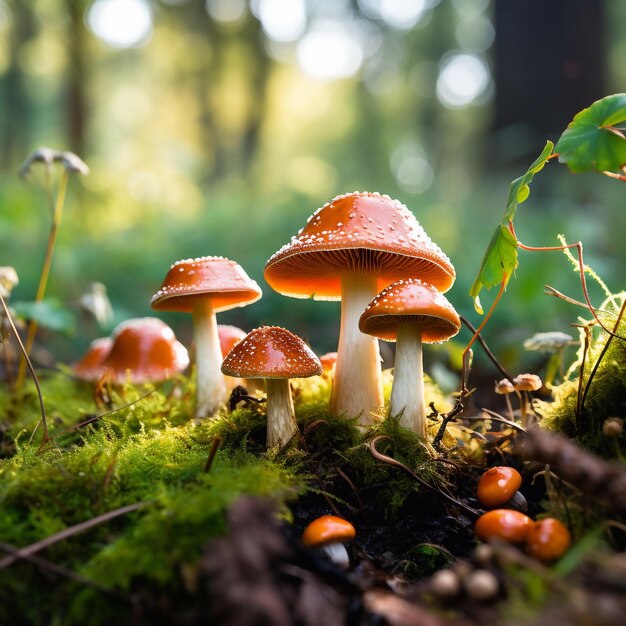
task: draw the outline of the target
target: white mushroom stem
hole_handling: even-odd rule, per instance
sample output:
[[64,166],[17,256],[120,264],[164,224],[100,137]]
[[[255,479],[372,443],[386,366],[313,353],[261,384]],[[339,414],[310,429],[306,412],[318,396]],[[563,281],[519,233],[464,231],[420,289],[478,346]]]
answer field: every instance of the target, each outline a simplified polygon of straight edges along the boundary
[[265,379],[267,398],[267,437],[266,442],[268,448],[273,448],[279,444],[280,449],[285,447],[289,442],[298,432],[298,428],[296,420],[292,396],[289,383],[289,379],[269,379]]
[[401,323],[397,330],[393,385],[390,400],[390,415],[394,416],[401,413],[400,424],[420,436],[426,437],[423,364],[422,359],[422,347],[421,330],[412,323]]
[[225,400],[227,393],[225,378],[221,371],[222,357],[216,320],[212,305],[211,299],[207,297],[198,297],[195,302],[193,312],[193,323],[196,359],[196,417],[203,418],[212,415]]
[[360,332],[358,325],[360,316],[377,293],[376,276],[363,273],[347,273],[341,277],[341,319],[340,334],[330,404],[331,412],[349,417],[360,416],[360,425],[368,425],[372,423],[371,413],[380,409],[384,405],[382,383],[380,353],[377,339]]

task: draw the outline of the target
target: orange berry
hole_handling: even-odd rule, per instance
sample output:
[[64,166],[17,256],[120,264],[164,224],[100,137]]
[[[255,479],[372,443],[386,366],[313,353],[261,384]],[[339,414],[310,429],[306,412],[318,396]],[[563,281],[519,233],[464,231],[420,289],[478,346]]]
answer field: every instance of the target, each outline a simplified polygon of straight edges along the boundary
[[493,507],[498,506],[508,501],[512,497],[522,484],[522,478],[518,471],[511,467],[505,466],[497,466],[486,470],[479,480],[477,488],[477,493],[479,501],[484,505],[488,507]]
[[571,541],[571,535],[568,529],[558,520],[554,518],[544,518],[534,523],[533,527],[529,530],[526,542],[528,554],[541,561],[548,562],[553,561],[559,558],[566,552],[570,545]]
[[480,516],[476,522],[474,528],[475,535],[480,539],[485,541],[491,538],[498,538],[511,543],[521,543],[525,541],[533,522],[529,517],[518,511],[507,509],[494,509]]

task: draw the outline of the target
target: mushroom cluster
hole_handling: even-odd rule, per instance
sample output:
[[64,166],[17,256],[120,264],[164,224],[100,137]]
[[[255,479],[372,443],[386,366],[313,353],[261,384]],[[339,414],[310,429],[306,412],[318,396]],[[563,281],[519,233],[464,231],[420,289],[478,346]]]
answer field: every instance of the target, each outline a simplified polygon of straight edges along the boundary
[[[236,261],[213,255],[173,262],[149,305],[155,310],[191,313],[195,348],[196,418],[212,417],[225,402],[230,390],[241,382],[263,380],[267,397],[267,447],[282,449],[298,433],[289,379],[323,374],[332,384],[330,409],[334,414],[358,418],[361,425],[369,425],[384,408],[378,339],[397,342],[390,414],[400,416],[401,424],[422,437],[426,436],[421,343],[443,342],[460,331],[459,317],[442,293],[452,286],[456,273],[448,257],[432,242],[409,209],[397,200],[378,193],[356,192],[338,196],[313,213],[302,230],[267,261],[263,276],[274,290],[286,296],[342,301],[338,351],[324,356],[324,365],[301,339],[284,329],[273,326],[260,327],[248,334],[232,326],[217,326],[216,313],[257,302],[263,292]],[[117,381],[125,380],[130,370],[134,382],[168,376],[190,362],[182,346],[171,347],[172,361],[161,376],[142,363],[139,348],[125,348],[139,324],[127,322],[117,330],[112,339],[95,340],[84,358],[74,366],[77,375],[96,381],[106,368]],[[116,364],[120,352],[128,352],[135,360],[129,365]],[[156,333],[165,332],[156,319],[150,325]]]
[[270,258],[265,267],[264,277],[272,288],[286,296],[341,301],[341,323],[330,405],[331,411],[351,417],[359,416],[360,424],[367,425],[383,405],[380,356],[377,339],[359,330],[359,319],[376,294],[400,279],[420,279],[442,293],[454,283],[455,271],[448,257],[432,242],[409,209],[397,200],[377,193],[355,192],[338,196],[315,212],[297,235]]

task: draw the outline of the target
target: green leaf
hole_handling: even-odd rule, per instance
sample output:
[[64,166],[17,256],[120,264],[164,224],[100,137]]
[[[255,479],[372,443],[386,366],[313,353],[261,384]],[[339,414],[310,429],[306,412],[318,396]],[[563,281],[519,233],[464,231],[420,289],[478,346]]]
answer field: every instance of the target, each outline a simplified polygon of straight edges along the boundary
[[513,220],[518,205],[524,202],[530,196],[530,186],[535,174],[542,170],[549,159],[553,152],[554,146],[553,142],[547,141],[541,153],[528,169],[524,175],[514,180],[510,185],[506,211],[501,222],[504,225]]
[[616,127],[626,121],[626,93],[610,95],[595,102],[589,107],[578,113],[561,136],[556,146],[560,162],[565,163],[572,172],[581,172],[593,170],[600,172],[618,172],[626,163],[626,138],[622,129]]
[[517,245],[515,238],[508,228],[509,222],[513,221],[517,207],[530,196],[530,186],[535,174],[541,171],[553,153],[554,144],[548,141],[537,159],[533,162],[524,175],[512,181],[510,186],[506,210],[502,219],[490,241],[485,253],[479,272],[470,290],[470,294],[474,299],[474,306],[478,313],[483,313],[479,298],[479,294],[483,287],[489,289],[494,286],[501,284],[504,279],[507,283],[518,264]]
[[17,316],[23,319],[35,321],[39,326],[56,332],[60,332],[66,334],[73,334],[76,329],[76,320],[74,314],[64,308],[58,300],[54,299],[50,299],[39,302],[13,302],[12,306]]
[[478,313],[483,313],[478,296],[483,287],[488,289],[501,283],[505,276],[507,282],[518,264],[517,242],[507,227],[500,224],[493,235],[485,253],[478,275],[470,290],[470,294],[474,299],[474,305]]

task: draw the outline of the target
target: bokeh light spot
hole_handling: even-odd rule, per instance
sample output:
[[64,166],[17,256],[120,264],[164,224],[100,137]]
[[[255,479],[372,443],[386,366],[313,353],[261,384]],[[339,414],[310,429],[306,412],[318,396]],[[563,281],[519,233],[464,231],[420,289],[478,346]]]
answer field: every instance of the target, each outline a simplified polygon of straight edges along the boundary
[[96,0],[89,9],[86,16],[86,22],[92,32],[105,43],[116,48],[125,48],[138,47],[145,44],[150,39],[152,32],[152,13],[150,6],[146,0]]

